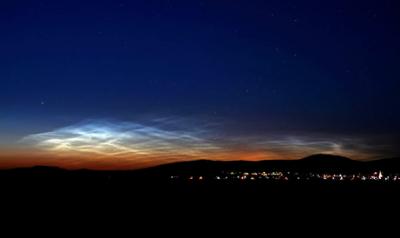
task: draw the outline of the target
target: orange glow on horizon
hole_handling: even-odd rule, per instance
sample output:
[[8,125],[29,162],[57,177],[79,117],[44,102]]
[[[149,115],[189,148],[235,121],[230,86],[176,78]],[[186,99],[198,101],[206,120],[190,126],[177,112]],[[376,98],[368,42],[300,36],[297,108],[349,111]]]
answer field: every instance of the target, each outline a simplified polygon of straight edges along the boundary
[[200,157],[194,156],[183,156],[178,153],[172,153],[164,157],[155,155],[153,156],[143,157],[139,155],[133,155],[124,157],[112,156],[105,156],[82,154],[63,153],[59,154],[37,151],[26,151],[22,152],[16,151],[3,151],[0,155],[0,168],[4,169],[24,167],[43,166],[47,166],[58,167],[68,169],[80,169],[111,170],[124,170],[144,168],[170,163],[197,160],[202,159],[222,161],[236,161],[240,160],[247,161],[274,160],[298,159],[310,155],[303,153],[278,153],[262,151],[222,151]]
[[299,159],[317,153],[335,154],[349,157],[353,159],[365,159],[374,156],[364,153],[360,150],[348,149],[342,143],[321,138],[283,137],[276,138],[267,136],[259,137],[232,137],[220,138],[216,137],[208,130],[198,128],[182,130],[168,129],[158,126],[150,126],[129,122],[101,121],[92,121],[84,123],[77,124],[42,133],[29,135],[19,141],[18,148],[10,149],[0,149],[0,168],[30,167],[39,165],[60,167],[70,169],[81,169],[81,168],[106,170],[111,169],[135,169],[182,161],[203,160],[236,161],[241,160],[249,161],[272,160],[290,160]]

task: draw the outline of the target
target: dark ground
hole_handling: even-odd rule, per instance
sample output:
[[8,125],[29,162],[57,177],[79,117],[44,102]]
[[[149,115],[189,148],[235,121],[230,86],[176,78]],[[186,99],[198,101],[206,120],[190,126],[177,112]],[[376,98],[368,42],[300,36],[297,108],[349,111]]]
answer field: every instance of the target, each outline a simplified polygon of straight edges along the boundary
[[[3,206],[3,211],[10,210],[13,215],[18,211],[33,211],[29,214],[40,214],[47,210],[55,216],[62,214],[85,214],[89,216],[96,214],[107,214],[107,218],[127,216],[133,219],[143,218],[152,219],[159,215],[164,219],[171,221],[170,216],[177,216],[184,220],[188,217],[205,216],[215,219],[239,219],[243,216],[249,219],[253,216],[261,216],[265,219],[286,219],[290,218],[297,220],[304,216],[311,216],[317,219],[327,216],[338,215],[344,218],[365,219],[369,217],[368,213],[384,216],[383,214],[398,214],[400,197],[400,183],[388,183],[384,181],[356,182],[264,181],[218,181],[212,180],[194,181],[180,180],[176,181],[168,179],[168,175],[181,172],[188,173],[212,173],[228,165],[235,169],[244,165],[238,163],[228,164],[202,161],[169,165],[137,171],[96,171],[84,170],[70,171],[56,168],[40,167],[0,171],[0,202]],[[246,170],[251,168],[252,164],[245,163]],[[350,166],[346,169],[352,170],[356,167]],[[335,168],[331,162],[329,169]],[[305,167],[296,165],[297,169]],[[271,167],[271,162],[266,164]],[[257,167],[263,164],[257,163]],[[392,170],[397,168],[390,166]],[[307,166],[311,165],[308,160]]]

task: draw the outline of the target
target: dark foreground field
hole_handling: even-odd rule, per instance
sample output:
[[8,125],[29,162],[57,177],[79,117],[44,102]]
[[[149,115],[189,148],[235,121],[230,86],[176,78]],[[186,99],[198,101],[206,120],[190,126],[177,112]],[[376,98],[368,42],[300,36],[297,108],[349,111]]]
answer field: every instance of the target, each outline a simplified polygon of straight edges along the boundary
[[[371,166],[340,158],[336,160],[321,164],[318,159],[312,158],[300,163],[277,162],[251,163],[243,162],[225,163],[205,161],[201,161],[168,165],[136,171],[102,171],[80,170],[73,171],[47,167],[41,167],[7,170],[0,171],[0,188],[2,204],[7,204],[7,208],[25,207],[33,207],[38,208],[45,207],[57,210],[69,206],[85,209],[90,208],[97,210],[107,209],[124,211],[128,210],[136,212],[141,211],[167,211],[166,214],[182,210],[189,213],[211,211],[214,215],[223,212],[280,212],[284,210],[294,211],[298,210],[309,213],[313,211],[323,212],[327,210],[336,211],[336,206],[343,210],[347,207],[365,211],[374,207],[383,211],[394,211],[398,206],[400,199],[400,181],[384,180],[397,174],[397,166],[381,166],[376,162]],[[300,171],[302,179],[296,180],[297,176],[287,177],[279,175],[276,179],[268,180],[260,175],[262,179],[236,179],[238,172],[232,178],[217,180],[221,171],[229,174],[233,171],[269,170],[273,171],[280,170]],[[359,180],[326,180],[310,179],[306,176],[325,173],[344,174],[361,174],[371,174],[372,179],[363,181]],[[380,173],[386,174],[375,178],[377,168]]]
[[148,177],[134,173],[124,172],[86,171],[69,171],[52,168],[41,168],[6,171],[0,171],[0,186],[2,193],[2,199],[16,196],[20,198],[26,196],[30,198],[68,197],[77,199],[94,196],[98,199],[118,199],[122,201],[126,199],[141,200],[145,202],[152,201],[163,202],[168,201],[172,202],[179,201],[199,200],[212,202],[231,201],[274,201],[281,202],[285,201],[322,200],[353,201],[357,199],[369,200],[385,198],[392,200],[400,198],[400,183],[380,181],[326,181],[243,181],[239,180],[229,181],[203,180],[204,181],[174,180],[163,177]]
[[327,224],[326,220],[341,222],[345,221],[379,219],[398,214],[400,197],[400,185],[380,183],[335,183],[283,182],[243,182],[239,181],[230,183],[208,182],[180,182],[145,179],[129,175],[106,175],[101,172],[73,171],[57,173],[14,174],[0,175],[0,191],[3,217],[15,216],[17,223],[29,216],[28,223],[33,219],[40,223],[40,216],[57,223],[59,219],[92,223],[99,220],[108,224],[127,224],[138,229],[137,224],[167,224],[179,226],[188,223],[200,229],[209,228],[210,222],[215,224],[240,223],[255,224],[255,222],[271,229],[271,224],[297,224],[311,219]]

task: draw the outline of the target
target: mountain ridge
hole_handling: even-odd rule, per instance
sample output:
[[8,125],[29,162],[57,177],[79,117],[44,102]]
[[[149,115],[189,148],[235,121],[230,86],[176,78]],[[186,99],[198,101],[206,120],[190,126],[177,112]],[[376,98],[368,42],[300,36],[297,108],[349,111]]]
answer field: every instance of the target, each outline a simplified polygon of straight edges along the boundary
[[205,159],[199,160],[193,160],[169,163],[146,168],[127,170],[102,170],[82,169],[70,170],[65,168],[39,165],[31,167],[25,167],[9,169],[0,169],[0,171],[33,171],[45,173],[53,173],[65,171],[84,172],[96,171],[101,172],[114,172],[129,173],[129,172],[142,174],[145,173],[151,173],[163,171],[168,172],[175,172],[181,169],[181,172],[206,171],[211,172],[215,171],[240,169],[257,170],[285,169],[292,170],[301,169],[299,170],[312,169],[312,170],[319,169],[330,169],[334,170],[343,169],[373,169],[373,168],[393,171],[395,170],[400,172],[400,157],[396,157],[380,159],[369,161],[363,161],[353,160],[347,157],[338,155],[324,154],[315,154],[296,160],[263,160],[257,161],[235,160],[229,161],[209,160]]

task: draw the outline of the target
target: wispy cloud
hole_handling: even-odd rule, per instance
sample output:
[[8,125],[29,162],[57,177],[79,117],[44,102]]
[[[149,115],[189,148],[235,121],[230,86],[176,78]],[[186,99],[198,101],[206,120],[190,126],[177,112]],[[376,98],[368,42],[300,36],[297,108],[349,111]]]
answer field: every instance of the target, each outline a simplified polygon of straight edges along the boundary
[[[103,120],[94,120],[62,128],[49,132],[31,135],[24,138],[23,142],[30,144],[39,149],[57,154],[65,153],[70,154],[95,156],[100,157],[128,157],[133,159],[138,158],[142,160],[154,158],[173,159],[185,157],[190,158],[203,158],[213,152],[221,149],[206,139],[207,135],[204,130],[194,129],[189,131],[180,126],[181,128],[166,129],[165,120],[157,126],[148,126],[141,124],[129,122],[123,122]],[[179,125],[174,124],[175,128]]]
[[30,135],[24,138],[22,142],[49,155],[68,157],[79,157],[92,163],[103,163],[107,162],[117,163],[121,166],[133,167],[158,164],[183,160],[204,159],[230,160],[245,159],[253,160],[272,159],[297,159],[315,153],[326,153],[343,155],[355,158],[372,158],[377,156],[376,148],[387,149],[385,144],[377,144],[376,140],[368,140],[354,137],[338,136],[333,137],[314,135],[255,135],[222,136],[221,129],[217,124],[201,124],[178,118],[162,118],[150,121],[146,124],[111,120],[92,120],[61,128],[48,132]]

